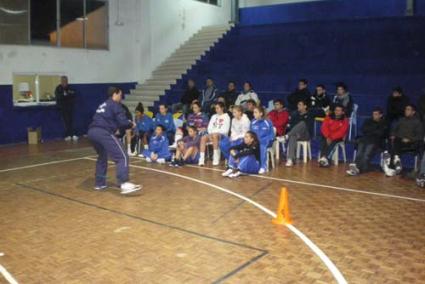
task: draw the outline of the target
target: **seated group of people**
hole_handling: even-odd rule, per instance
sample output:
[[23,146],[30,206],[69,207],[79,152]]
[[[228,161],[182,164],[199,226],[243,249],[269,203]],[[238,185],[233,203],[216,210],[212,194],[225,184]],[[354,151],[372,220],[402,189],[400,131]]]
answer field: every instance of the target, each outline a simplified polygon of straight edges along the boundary
[[[248,81],[244,84],[242,93],[238,95],[235,82],[229,82],[227,92],[219,93],[212,79],[208,79],[206,88],[203,92],[197,91],[194,80],[189,80],[187,89],[182,97],[180,105],[174,106],[180,113],[178,121],[169,111],[167,106],[161,103],[159,111],[153,119],[145,113],[143,105],[139,104],[136,109],[136,119],[137,127],[128,140],[129,155],[137,155],[136,143],[140,144],[139,156],[144,157],[149,162],[168,163],[172,166],[178,167],[186,164],[197,164],[204,167],[209,145],[212,146],[212,163],[215,167],[220,164],[223,156],[227,163],[228,170],[222,176],[236,177],[242,174],[264,174],[267,170],[267,151],[277,139],[281,143],[286,143],[286,167],[292,167],[296,161],[297,141],[311,141],[314,137],[314,122],[318,117],[322,118],[319,165],[323,167],[330,166],[337,143],[344,142],[348,134],[350,116],[353,110],[353,100],[347,90],[347,86],[342,82],[337,85],[336,94],[332,100],[327,94],[325,86],[321,85],[316,86],[314,94],[309,93],[307,80],[300,80],[297,89],[287,97],[288,105],[287,109],[283,100],[274,100],[274,110],[267,111],[261,106],[258,96],[253,90],[252,86]],[[371,170],[370,163],[375,154],[384,151],[382,167],[387,177],[399,174],[402,170],[400,156],[406,152],[423,153],[424,131],[422,120],[413,104],[409,104],[400,88],[395,88],[389,99],[386,118],[382,109],[375,107],[370,118],[366,120],[361,128],[362,136],[356,138],[357,149],[355,161],[348,166],[347,174],[354,176]],[[419,185],[425,185],[425,156],[423,157],[423,169],[417,180]]]

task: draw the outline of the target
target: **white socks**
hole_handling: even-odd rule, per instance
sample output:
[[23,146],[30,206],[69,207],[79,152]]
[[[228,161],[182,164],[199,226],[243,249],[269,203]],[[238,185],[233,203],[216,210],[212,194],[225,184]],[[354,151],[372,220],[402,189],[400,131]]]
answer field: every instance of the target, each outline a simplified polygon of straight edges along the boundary
[[204,166],[205,164],[205,152],[200,152],[200,155],[198,165],[200,166]]
[[221,151],[219,150],[214,150],[213,155],[213,166],[215,166],[219,165],[221,156]]

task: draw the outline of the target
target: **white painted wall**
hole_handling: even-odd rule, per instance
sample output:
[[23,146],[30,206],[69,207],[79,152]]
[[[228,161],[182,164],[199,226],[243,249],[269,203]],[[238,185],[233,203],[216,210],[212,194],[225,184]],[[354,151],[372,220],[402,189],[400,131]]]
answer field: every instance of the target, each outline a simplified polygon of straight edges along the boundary
[[178,47],[204,26],[227,24],[231,18],[231,0],[223,0],[221,6],[216,6],[193,0],[156,0],[152,1],[144,0],[141,6],[141,24],[140,37],[141,45],[140,60],[142,68],[140,74],[139,81],[143,81],[148,78],[151,72],[155,68]]
[[68,75],[71,83],[101,83],[143,81],[148,78],[153,70],[182,43],[203,26],[225,24],[230,20],[230,1],[223,0],[223,6],[219,7],[192,0],[119,0],[120,8],[119,18],[124,25],[120,26],[115,25],[117,17],[117,0],[109,0],[110,50],[93,50],[47,47],[6,45],[0,45],[0,84],[12,84],[12,74],[30,72],[63,73]]
[[285,4],[294,3],[305,2],[322,1],[324,0],[239,0],[240,4],[240,8],[249,7],[262,6],[280,4]]

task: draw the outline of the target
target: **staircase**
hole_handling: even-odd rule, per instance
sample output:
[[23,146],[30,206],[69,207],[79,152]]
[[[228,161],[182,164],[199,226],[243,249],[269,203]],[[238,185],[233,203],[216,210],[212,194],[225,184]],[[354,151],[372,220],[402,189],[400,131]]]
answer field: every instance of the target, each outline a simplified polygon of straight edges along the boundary
[[130,110],[134,110],[138,103],[142,102],[145,107],[153,107],[155,102],[159,100],[160,96],[164,95],[166,90],[169,90],[174,83],[179,79],[204,55],[232,28],[232,25],[225,25],[221,26],[210,26],[204,27],[183,44],[176,50],[155,70],[153,72],[150,78],[141,84],[137,84],[135,89],[130,90],[130,94],[125,95],[125,103]]

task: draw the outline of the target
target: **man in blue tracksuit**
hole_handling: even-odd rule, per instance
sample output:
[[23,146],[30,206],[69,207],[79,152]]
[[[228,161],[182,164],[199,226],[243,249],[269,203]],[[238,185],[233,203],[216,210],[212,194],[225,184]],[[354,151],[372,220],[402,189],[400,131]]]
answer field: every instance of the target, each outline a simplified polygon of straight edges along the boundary
[[121,194],[127,194],[141,189],[141,186],[129,182],[129,158],[121,142],[116,138],[115,133],[120,129],[125,128],[127,129],[135,127],[135,124],[127,118],[123,108],[120,103],[122,98],[122,90],[111,86],[108,90],[108,100],[101,104],[98,108],[93,118],[93,122],[89,125],[88,138],[92,143],[98,155],[96,166],[95,190],[103,190],[107,188],[106,181],[107,176],[108,156],[117,164],[117,179],[121,189]]
[[164,128],[165,132],[170,144],[174,143],[174,138],[176,131],[176,129],[173,116],[172,114],[168,112],[168,108],[165,104],[161,104],[159,107],[159,113],[156,114],[154,121],[154,125],[155,129],[158,125],[162,125]]
[[261,167],[258,174],[264,174],[267,170],[267,149],[272,146],[273,142],[275,138],[275,135],[273,127],[272,122],[266,119],[265,118],[265,112],[263,107],[257,106],[254,110],[254,119],[251,124],[251,129],[257,136],[260,143],[260,147]]

